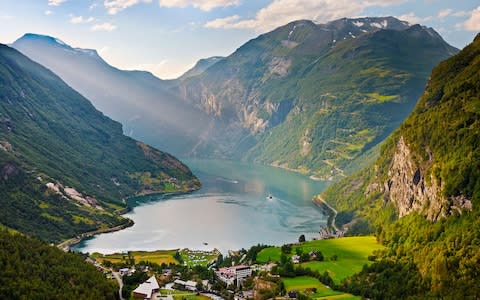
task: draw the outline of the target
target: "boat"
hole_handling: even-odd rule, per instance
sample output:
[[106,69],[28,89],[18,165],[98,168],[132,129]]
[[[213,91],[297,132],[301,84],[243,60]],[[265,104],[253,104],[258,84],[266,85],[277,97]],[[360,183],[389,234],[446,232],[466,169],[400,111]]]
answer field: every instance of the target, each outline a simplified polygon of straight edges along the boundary
[[271,194],[270,193],[267,197],[268,200],[273,200],[273,195]]

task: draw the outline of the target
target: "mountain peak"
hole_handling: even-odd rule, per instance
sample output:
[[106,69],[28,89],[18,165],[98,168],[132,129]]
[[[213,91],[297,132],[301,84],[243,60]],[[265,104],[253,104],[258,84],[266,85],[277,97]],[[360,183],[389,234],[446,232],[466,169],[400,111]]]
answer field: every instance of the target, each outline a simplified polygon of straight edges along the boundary
[[54,44],[63,47],[72,48],[66,44],[66,43],[59,39],[51,36],[32,33],[26,33],[20,38],[16,40],[13,44],[14,44],[27,41],[32,42],[45,42],[50,44]]

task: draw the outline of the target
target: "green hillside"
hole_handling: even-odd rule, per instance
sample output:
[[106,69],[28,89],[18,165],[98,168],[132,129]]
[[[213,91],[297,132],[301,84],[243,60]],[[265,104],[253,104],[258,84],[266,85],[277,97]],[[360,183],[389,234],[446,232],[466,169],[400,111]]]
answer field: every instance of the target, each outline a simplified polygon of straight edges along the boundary
[[69,253],[65,253],[60,250],[45,244],[35,239],[20,235],[12,235],[0,229],[0,267],[2,271],[0,278],[0,298],[5,299],[98,299],[114,299],[118,289],[113,283],[106,280],[102,273],[97,271],[93,265],[86,264],[81,256]]
[[359,275],[344,283],[344,290],[373,299],[399,299],[435,297],[446,299],[474,299],[480,297],[479,281],[480,263],[480,161],[480,35],[457,55],[443,62],[433,70],[428,86],[413,112],[395,133],[387,139],[375,164],[357,174],[331,186],[321,197],[337,209],[341,220],[336,224],[362,219],[370,223],[371,228],[377,232],[379,238],[388,248],[382,260],[363,270]]
[[[354,160],[379,143],[395,129],[412,110],[425,85],[432,68],[442,60],[454,54],[457,50],[449,45],[432,29],[417,25],[411,26],[392,17],[382,18],[341,19],[325,24],[315,24],[310,21],[296,21],[276,29],[246,43],[230,56],[218,62],[198,76],[187,79],[180,83],[178,88],[184,99],[215,117],[224,126],[217,137],[214,133],[209,137],[219,145],[217,149],[198,149],[199,155],[233,157],[300,170],[326,180],[345,173]],[[385,24],[379,28],[371,24]]]
[[199,187],[199,182],[187,167],[173,157],[123,135],[121,125],[109,119],[94,108],[90,102],[72,89],[53,73],[9,47],[0,44],[0,223],[10,228],[33,235],[50,242],[55,242],[82,232],[125,223],[124,219],[118,217],[116,211],[125,207],[123,199],[138,194],[156,192],[188,191]]

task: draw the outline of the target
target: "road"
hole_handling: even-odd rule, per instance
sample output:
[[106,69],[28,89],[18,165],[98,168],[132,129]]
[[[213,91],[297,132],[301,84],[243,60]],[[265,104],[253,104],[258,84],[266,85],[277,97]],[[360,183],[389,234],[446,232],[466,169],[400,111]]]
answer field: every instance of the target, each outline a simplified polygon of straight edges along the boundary
[[117,280],[119,287],[119,292],[118,290],[119,295],[119,299],[121,300],[125,300],[124,299],[122,296],[123,282],[121,277],[119,273],[117,272],[113,272],[113,270],[112,269],[112,273],[116,280]]

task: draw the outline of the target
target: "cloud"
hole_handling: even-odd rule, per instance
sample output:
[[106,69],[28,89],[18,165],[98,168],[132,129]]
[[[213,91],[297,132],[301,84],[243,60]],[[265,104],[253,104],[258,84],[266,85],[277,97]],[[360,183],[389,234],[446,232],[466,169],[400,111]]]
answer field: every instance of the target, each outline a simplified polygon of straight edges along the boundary
[[474,32],[480,31],[480,6],[469,12],[469,18],[464,22],[456,25],[457,28],[461,28],[470,31],[476,31]]
[[469,16],[470,14],[470,12],[464,11],[458,11],[452,14],[452,15],[456,17],[460,17]]
[[415,13],[411,12],[406,14],[405,14],[398,17],[398,19],[409,22],[411,24],[419,24],[432,19],[432,17],[431,16],[423,17],[416,16]]
[[53,14],[54,13],[50,10],[47,10],[43,13],[48,16],[49,15]]
[[348,16],[357,16],[364,11],[367,7],[376,6],[388,6],[405,2],[405,0],[363,0],[359,1],[341,0],[319,0],[315,1],[307,0],[275,0],[271,3],[258,11],[253,19],[242,19],[235,15],[224,18],[217,19],[207,22],[204,26],[210,28],[241,29],[253,29],[260,32],[267,31],[295,20],[304,19],[308,19],[320,22],[325,22]]
[[114,15],[123,10],[127,8],[138,4],[142,2],[149,3],[153,2],[151,1],[153,0],[104,0],[104,5],[108,12],[108,14]]
[[438,12],[437,17],[440,19],[442,19],[450,15],[453,11],[452,9],[448,8],[444,9],[443,9]]
[[237,26],[242,23],[237,21],[241,18],[237,15],[233,15],[228,17],[216,19],[208,22],[204,25],[204,27],[209,28],[223,28],[227,29],[238,28],[242,28]]
[[96,3],[94,3],[89,6],[89,10],[93,10],[99,5]]
[[110,23],[106,22],[105,23],[97,24],[93,25],[91,28],[92,31],[106,31],[110,32],[116,29],[118,27]]
[[238,0],[159,0],[160,7],[179,7],[184,8],[182,7],[192,6],[200,9],[204,11],[209,11],[215,8],[220,7],[225,7],[235,5],[237,5],[241,2]]
[[79,24],[90,23],[94,21],[94,18],[92,17],[90,17],[86,19],[83,18],[83,16],[75,16],[71,15],[70,22],[70,23],[75,24]]
[[65,0],[48,0],[48,5],[51,6],[58,6],[63,3],[67,1]]

